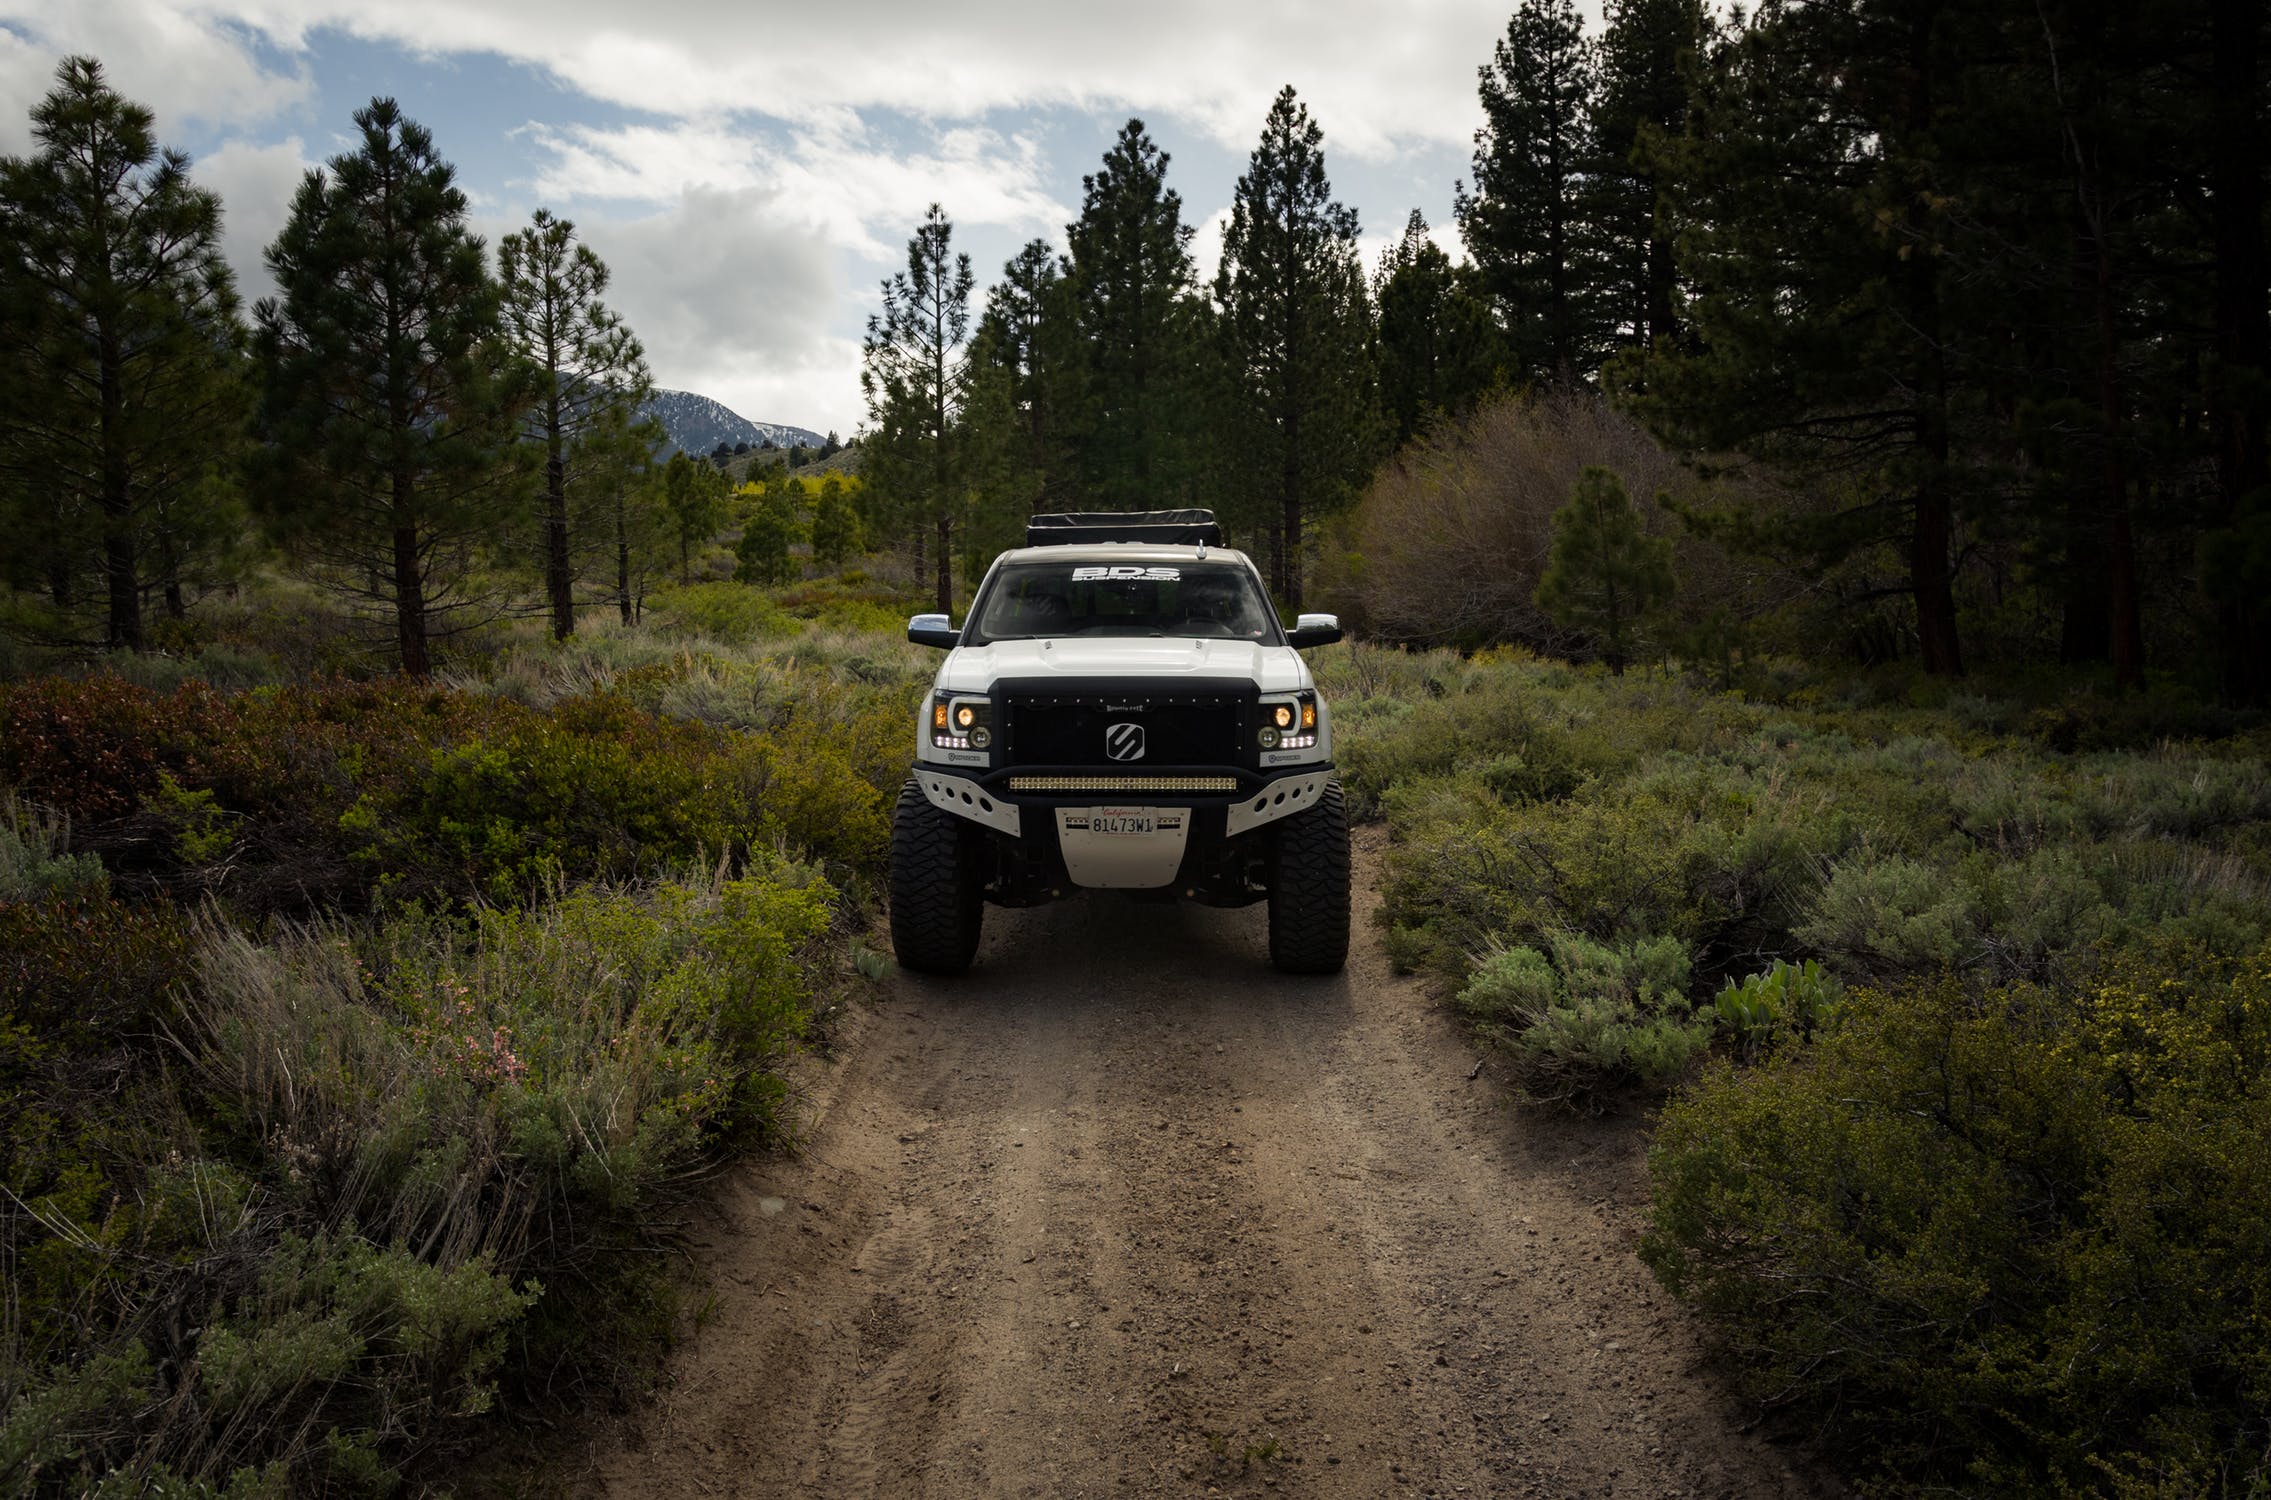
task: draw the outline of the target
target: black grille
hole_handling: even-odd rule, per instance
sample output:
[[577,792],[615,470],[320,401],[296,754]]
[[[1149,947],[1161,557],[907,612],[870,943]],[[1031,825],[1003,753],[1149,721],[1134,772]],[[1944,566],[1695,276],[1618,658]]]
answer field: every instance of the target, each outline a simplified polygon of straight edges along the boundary
[[[1243,697],[1132,693],[1109,695],[1007,697],[1005,764],[1017,765],[1084,766],[1123,766],[1132,771],[1147,766],[1236,765],[1239,760]],[[1131,737],[1114,726],[1141,725],[1141,756],[1125,756]],[[1119,747],[1122,755],[1109,754],[1108,745]]]

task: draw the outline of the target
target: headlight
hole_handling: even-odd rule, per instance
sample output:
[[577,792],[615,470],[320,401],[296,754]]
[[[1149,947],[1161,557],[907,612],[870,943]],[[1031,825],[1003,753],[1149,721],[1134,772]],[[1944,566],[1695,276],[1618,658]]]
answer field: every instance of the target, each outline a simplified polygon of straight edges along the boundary
[[990,701],[982,696],[938,695],[933,700],[930,725],[930,742],[935,748],[986,750],[992,742]]
[[1317,745],[1318,710],[1315,692],[1304,692],[1293,696],[1263,700],[1260,706],[1262,723],[1256,734],[1256,743],[1263,751],[1311,749]]

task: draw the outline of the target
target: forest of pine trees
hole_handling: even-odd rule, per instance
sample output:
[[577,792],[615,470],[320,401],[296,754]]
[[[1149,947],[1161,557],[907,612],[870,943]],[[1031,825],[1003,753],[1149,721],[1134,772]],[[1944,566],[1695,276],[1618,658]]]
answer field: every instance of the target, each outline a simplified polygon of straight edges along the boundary
[[[1418,209],[1376,266],[1359,264],[1357,215],[1333,192],[1326,122],[1288,88],[1261,109],[1214,279],[1202,285],[1169,151],[1131,118],[1089,175],[1061,240],[1028,243],[985,285],[934,205],[868,326],[858,520],[867,545],[897,550],[946,609],[1037,509],[1211,505],[1256,556],[1285,608],[1365,566],[1340,527],[1400,451],[1450,442],[1480,406],[1579,397],[1625,412],[1707,481],[1672,512],[1635,492],[1644,532],[1676,531],[1806,582],[1810,644],[1944,674],[2044,659],[2134,685],[2156,670],[2245,702],[2271,695],[2271,312],[2266,309],[2266,14],[2243,0],[2126,4],[2000,0],[1775,0],[1725,15],[1694,0],[1611,0],[1593,28],[1570,0],[1522,0],[1472,80],[1481,125],[1450,215],[1463,256],[1447,253]],[[403,669],[425,671],[435,643],[514,600],[571,632],[579,600],[634,610],[635,576],[688,564],[728,512],[658,466],[631,426],[651,379],[638,341],[603,302],[607,269],[549,212],[505,240],[493,269],[432,138],[383,99],[356,117],[360,143],[306,182],[267,258],[281,292],[246,319],[217,245],[220,205],[90,59],[72,59],[34,113],[34,150],[0,164],[0,503],[12,539],[3,582],[78,638],[131,651],[262,547],[389,620]],[[1783,600],[1721,593],[1710,606],[1739,622],[1769,618]]]
[[2120,684],[2140,683],[2149,664],[2256,702],[2271,688],[2271,479],[2264,452],[2271,345],[2265,271],[2266,15],[2234,0],[2142,5],[1775,0],[1724,21],[1695,0],[1612,0],[1596,36],[1570,0],[1522,0],[1477,78],[1483,124],[1454,210],[1464,263],[1438,248],[1419,212],[1368,279],[1353,263],[1355,216],[1332,200],[1322,127],[1287,89],[1264,119],[1213,286],[1196,285],[1167,154],[1132,120],[1091,178],[1062,255],[1036,240],[1002,268],[940,405],[871,404],[874,433],[890,445],[934,442],[942,411],[983,463],[958,495],[967,563],[979,566],[1029,509],[1208,503],[1258,552],[1285,607],[1298,607],[1319,531],[1397,447],[1485,402],[1574,389],[1611,399],[1704,473],[1749,479],[1680,519],[1689,531],[1814,580],[1814,592],[1858,616],[1903,600],[1892,640],[1854,626],[1848,648],[1956,676],[1978,655],[2104,665]]

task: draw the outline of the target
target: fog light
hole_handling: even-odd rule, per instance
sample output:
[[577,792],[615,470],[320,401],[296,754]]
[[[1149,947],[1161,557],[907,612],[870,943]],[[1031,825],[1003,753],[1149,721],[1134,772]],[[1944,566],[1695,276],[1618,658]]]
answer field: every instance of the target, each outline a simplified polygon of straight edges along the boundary
[[981,750],[987,749],[991,742],[991,733],[986,727],[973,728],[968,737],[973,748]]
[[1280,734],[1278,728],[1267,726],[1263,726],[1258,733],[1258,743],[1263,750],[1274,749],[1279,742]]

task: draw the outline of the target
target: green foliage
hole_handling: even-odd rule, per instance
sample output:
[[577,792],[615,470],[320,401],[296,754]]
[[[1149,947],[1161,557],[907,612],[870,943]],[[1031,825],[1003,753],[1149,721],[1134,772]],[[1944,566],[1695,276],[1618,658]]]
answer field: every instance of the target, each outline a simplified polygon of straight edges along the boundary
[[664,468],[662,478],[662,505],[669,517],[679,550],[681,585],[690,583],[694,551],[707,544],[724,523],[728,485],[722,472],[681,452],[673,454]]
[[1559,623],[1599,638],[1612,672],[1622,673],[1633,634],[1641,621],[1671,598],[1674,588],[1670,539],[1646,536],[1619,477],[1603,467],[1588,467],[1580,474],[1568,505],[1554,515],[1551,560],[1537,587],[1536,601]]
[[1798,965],[1777,959],[1769,968],[1737,980],[1730,978],[1714,996],[1713,1005],[1721,1025],[1749,1057],[1786,1038],[1806,1038],[1834,1015],[1843,998],[1843,987],[1824,972],[1817,961],[1809,959]]
[[[636,887],[563,891],[532,906],[448,917],[413,908],[369,929],[319,921],[262,943],[216,916],[193,936],[170,911],[103,901],[0,903],[0,1099],[14,1123],[0,1150],[0,1179],[25,1212],[0,1218],[12,1309],[0,1349],[0,1466],[32,1493],[163,1492],[179,1473],[213,1476],[217,1492],[386,1494],[422,1454],[449,1460],[493,1402],[529,1323],[609,1328],[620,1290],[610,1254],[638,1243],[655,1199],[722,1143],[784,1130],[788,1096],[777,1071],[806,1028],[813,945],[832,925],[837,894],[808,867],[770,860],[744,869]],[[188,1064],[187,1088],[122,1068],[163,1008],[168,1056]],[[553,1359],[605,1362],[602,1348],[551,1349]]]
[[2254,1493],[2270,1481],[2271,1357],[2262,1310],[2271,1304],[2271,1112],[2271,953],[2224,965],[2177,950],[2117,959],[2081,992],[1977,991],[1950,979],[1853,997],[1812,1047],[1782,1049],[1752,1071],[1718,1067],[1667,1109],[1650,1158],[1657,1205],[1642,1255],[1671,1289],[1709,1316],[1756,1391],[1808,1413],[1871,1471],[1916,1492],[1951,1487],[1992,1493]]
[[866,542],[858,514],[847,498],[840,476],[830,475],[822,483],[813,501],[810,536],[813,559],[825,569],[840,570],[851,556],[865,549]]
[[128,905],[109,895],[96,883],[73,890],[54,890],[43,898],[0,901],[0,1027],[28,1026],[43,1045],[102,1047],[143,1029],[189,981],[191,945],[188,923],[178,910],[168,905]]
[[1459,1007],[1477,1023],[1477,1032],[1509,1053],[1519,1087],[1533,1100],[1569,1104],[1591,1100],[1622,1083],[1661,1088],[1681,1078],[1710,1043],[1715,1016],[1692,1010],[1685,993],[1691,967],[1683,943],[1671,937],[1644,938],[1611,947],[1570,932],[1551,936],[1546,954],[1529,947],[1503,949],[1484,957],[1458,996]]
[[805,528],[788,493],[768,486],[755,495],[737,549],[736,581],[764,585],[777,585],[793,579],[799,571],[791,549],[803,539]]
[[700,637],[730,646],[746,646],[768,639],[784,638],[795,634],[797,623],[767,595],[740,582],[714,582],[676,588],[656,596],[651,604],[663,629]]
[[50,896],[69,896],[83,893],[99,895],[107,890],[107,875],[99,858],[89,853],[70,854],[67,825],[60,819],[40,812],[10,796],[0,800],[0,903],[37,901]]
[[1605,28],[1597,49],[1597,89],[1588,118],[1590,177],[1584,192],[1586,216],[1598,239],[1601,258],[1597,287],[1614,336],[1621,321],[1629,331],[1623,337],[1643,349],[1670,345],[1683,332],[1678,309],[1678,268],[1651,146],[1681,133],[1687,121],[1691,71],[1701,62],[1715,26],[1702,0],[1621,0],[1605,8]]
[[1433,240],[1423,215],[1414,209],[1401,240],[1384,255],[1373,284],[1379,327],[1381,400],[1392,427],[1392,443],[1399,448],[1439,419],[1464,417],[1500,376],[1501,342],[1486,299],[1475,290],[1471,273],[1463,273]]

